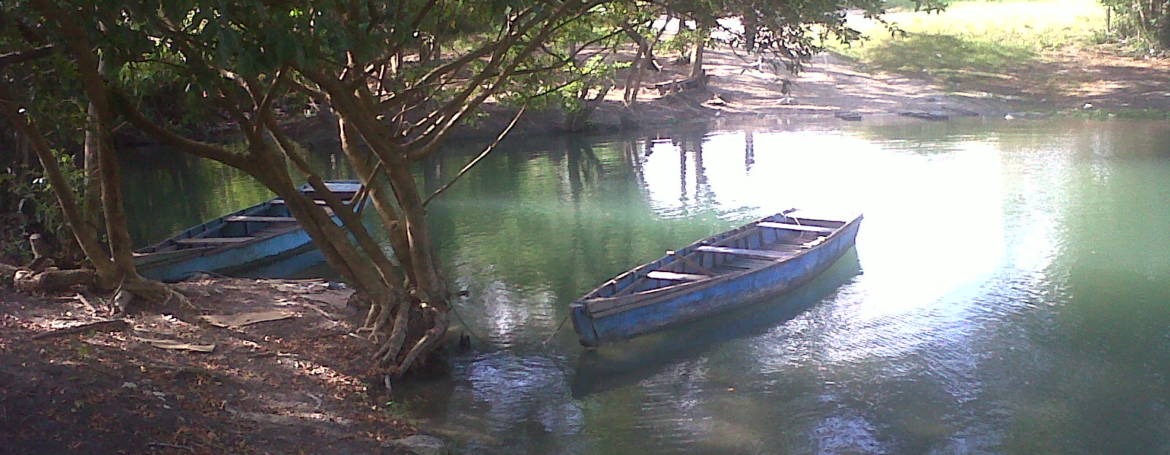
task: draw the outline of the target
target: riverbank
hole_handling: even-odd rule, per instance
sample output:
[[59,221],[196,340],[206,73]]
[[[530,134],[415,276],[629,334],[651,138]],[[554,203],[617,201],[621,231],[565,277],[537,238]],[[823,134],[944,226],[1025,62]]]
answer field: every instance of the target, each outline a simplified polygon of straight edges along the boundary
[[[960,117],[1026,118],[1056,115],[1161,118],[1170,115],[1170,59],[1129,57],[1108,46],[1072,47],[1046,52],[1042,58],[1016,62],[991,74],[972,70],[954,71],[891,71],[842,54],[827,51],[815,57],[797,74],[775,69],[724,47],[707,49],[704,68],[709,78],[706,87],[662,94],[653,85],[686,79],[689,65],[660,58],[662,71],[647,72],[637,105],[628,110],[620,100],[623,87],[617,85],[591,116],[588,129],[580,133],[609,133],[621,130],[664,128],[689,123],[751,124],[777,120],[802,121],[854,121],[874,117],[908,116],[929,121]],[[495,136],[511,118],[515,110],[490,104],[483,107],[488,115],[473,126],[465,126],[453,135],[453,141],[483,141]],[[511,135],[548,135],[575,134],[562,129],[560,112],[527,113],[517,124]]]
[[135,453],[168,454],[275,453],[408,453],[394,441],[418,432],[380,382],[368,382],[367,365],[371,343],[354,332],[363,314],[346,303],[350,292],[322,281],[263,280],[211,278],[176,285],[191,298],[192,308],[169,305],[155,306],[112,320],[102,297],[79,290],[48,296],[30,296],[0,289],[0,442],[0,453]]
[[[646,71],[637,104],[627,109],[621,100],[624,77],[620,72],[614,87],[591,116],[585,133],[606,133],[622,130],[659,128],[718,119],[724,123],[751,123],[764,119],[818,120],[825,119],[854,120],[871,116],[894,116],[912,113],[932,113],[939,117],[1001,116],[1019,109],[1019,103],[993,96],[954,93],[942,85],[924,79],[891,73],[866,73],[857,64],[838,54],[829,52],[818,55],[797,74],[776,67],[767,60],[745,55],[724,45],[705,50],[704,71],[708,78],[706,86],[664,93],[656,89],[655,85],[687,79],[690,65],[666,56],[659,56],[661,71]],[[477,140],[494,137],[508,122],[516,111],[489,103],[483,107],[488,115],[473,126],[466,126],[454,133],[452,140]],[[511,135],[574,134],[563,130],[561,112],[527,113],[517,124]]]

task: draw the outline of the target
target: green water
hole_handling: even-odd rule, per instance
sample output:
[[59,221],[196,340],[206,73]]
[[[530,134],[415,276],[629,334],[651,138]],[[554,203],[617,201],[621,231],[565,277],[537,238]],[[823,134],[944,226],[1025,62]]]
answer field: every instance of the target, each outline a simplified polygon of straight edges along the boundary
[[[432,226],[453,283],[471,293],[456,306],[476,337],[474,351],[453,356],[450,378],[408,389],[405,405],[421,416],[427,430],[457,440],[466,453],[1023,453],[1170,453],[1170,125],[1163,122],[1028,121],[865,122],[859,124],[823,123],[586,139],[513,140],[431,206]],[[578,347],[570,327],[556,331],[572,299],[621,271],[704,236],[789,207],[865,211],[856,250],[806,289],[728,315],[590,352]],[[269,197],[262,189],[226,169],[178,160],[163,171],[131,171],[133,232],[140,243],[161,239],[174,230]],[[465,146],[419,168],[419,178],[432,188],[446,181],[478,150]],[[333,177],[348,173],[330,165],[328,142],[311,147]]]

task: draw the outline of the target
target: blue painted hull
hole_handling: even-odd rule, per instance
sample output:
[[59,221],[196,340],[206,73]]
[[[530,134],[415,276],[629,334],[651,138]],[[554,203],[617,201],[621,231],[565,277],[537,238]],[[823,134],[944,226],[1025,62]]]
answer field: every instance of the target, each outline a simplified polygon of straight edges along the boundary
[[307,248],[312,248],[311,239],[303,229],[296,229],[289,232],[244,245],[225,248],[164,263],[139,267],[139,273],[145,277],[166,282],[174,282],[181,281],[199,272],[210,272],[220,274],[227,274],[261,265],[302,252]]
[[[571,317],[582,345],[592,346],[630,338],[694,319],[725,311],[754,301],[762,297],[785,292],[804,284],[822,273],[854,245],[861,220],[859,216],[834,230],[818,244],[790,257],[756,269],[722,275],[711,278],[623,295],[618,290],[645,280],[649,270],[668,266],[675,261],[674,256],[667,256],[623,274],[572,304]],[[714,243],[728,232],[695,243],[679,251],[679,255],[692,254],[697,248]],[[729,232],[746,231],[747,226]]]
[[724,342],[756,336],[795,317],[832,294],[842,285],[854,278],[861,270],[855,249],[850,249],[830,267],[807,283],[778,296],[766,298],[750,304],[659,331],[622,344],[620,349],[599,350],[593,349],[583,351],[578,358],[571,388],[573,398],[578,398],[635,384],[645,379],[704,353]]
[[[144,277],[166,282],[182,281],[199,272],[208,272],[220,274],[233,274],[306,252],[313,249],[312,241],[308,234],[291,219],[287,209],[278,198],[232,213],[190,228],[156,245],[139,251],[136,260],[137,271]],[[177,242],[205,239],[209,237],[227,240],[242,239],[246,240],[218,246],[180,247]],[[341,196],[352,195],[360,189],[360,184],[353,181],[326,182],[330,188]],[[236,221],[231,218],[250,218],[257,219],[269,218],[267,221]],[[310,187],[306,186],[300,190],[308,196],[315,197]],[[339,217],[332,216],[334,223],[340,224]],[[272,223],[272,218],[280,218],[280,223]]]

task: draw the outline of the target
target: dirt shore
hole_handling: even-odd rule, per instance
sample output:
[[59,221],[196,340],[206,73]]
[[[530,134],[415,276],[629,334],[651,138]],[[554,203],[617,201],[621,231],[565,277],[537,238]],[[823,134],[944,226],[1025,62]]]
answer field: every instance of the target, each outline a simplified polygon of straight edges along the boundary
[[[949,117],[978,116],[1002,116],[1028,105],[1017,100],[987,92],[973,93],[957,93],[940,83],[902,75],[865,73],[843,57],[828,53],[818,55],[795,75],[764,61],[722,47],[705,50],[704,70],[708,78],[706,87],[663,93],[654,87],[658,84],[686,79],[691,65],[660,56],[661,71],[646,71],[636,105],[628,110],[621,101],[624,78],[619,74],[616,85],[589,119],[591,132],[609,132],[626,129],[653,128],[718,119],[723,123],[777,118],[810,119],[850,117],[893,116],[908,113],[926,113]],[[488,118],[456,133],[456,139],[474,139],[494,136],[510,119],[512,110],[487,104]],[[543,112],[522,117],[513,135],[562,134],[559,112]]]
[[[623,77],[590,118],[591,132],[611,132],[624,129],[655,128],[718,119],[723,124],[752,123],[761,119],[838,120],[926,113],[934,119],[974,116],[1002,118],[1009,114],[1027,113],[1042,116],[1094,111],[1104,117],[1115,115],[1163,116],[1170,112],[1170,59],[1125,57],[1102,49],[1066,50],[1047,54],[1041,63],[1022,64],[996,77],[964,77],[932,78],[928,75],[911,75],[868,72],[846,58],[830,53],[819,54],[796,75],[726,48],[713,48],[705,51],[704,69],[709,78],[705,88],[660,94],[654,84],[687,79],[690,64],[674,62],[666,56],[657,59],[663,70],[646,72],[636,105],[630,110],[621,103]],[[494,136],[509,121],[513,111],[489,104],[487,119],[457,133],[456,139],[481,139]],[[514,135],[564,134],[557,112],[528,113],[517,125]]]
[[185,454],[408,453],[391,441],[418,432],[392,404],[386,389],[365,372],[371,343],[354,332],[361,315],[346,303],[349,292],[321,281],[219,279],[188,282],[177,286],[192,298],[193,307],[152,306],[125,317],[111,319],[101,296],[76,292],[47,296],[27,296],[0,289],[0,454],[88,453],[97,454]]

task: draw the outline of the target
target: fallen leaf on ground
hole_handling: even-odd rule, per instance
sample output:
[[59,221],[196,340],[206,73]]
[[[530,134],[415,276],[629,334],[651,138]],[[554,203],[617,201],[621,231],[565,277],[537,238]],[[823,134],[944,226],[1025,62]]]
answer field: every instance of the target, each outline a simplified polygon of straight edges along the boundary
[[199,344],[186,343],[177,341],[157,339],[138,338],[138,340],[145,342],[157,348],[172,350],[183,350],[187,351],[209,353],[215,350],[216,345],[212,344],[203,345]]
[[236,328],[257,323],[285,319],[293,317],[293,313],[281,311],[266,311],[262,312],[241,313],[226,315],[206,315],[199,317],[215,326]]

